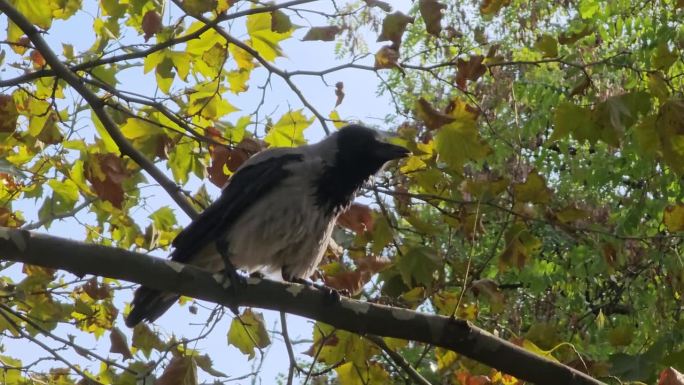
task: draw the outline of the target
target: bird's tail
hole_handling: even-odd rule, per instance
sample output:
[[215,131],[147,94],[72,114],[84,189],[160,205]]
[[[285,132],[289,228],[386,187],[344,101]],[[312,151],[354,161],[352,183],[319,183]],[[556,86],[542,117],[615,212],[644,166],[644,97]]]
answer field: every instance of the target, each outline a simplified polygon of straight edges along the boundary
[[132,303],[132,309],[125,320],[125,324],[129,327],[133,327],[144,320],[152,322],[162,315],[165,312],[177,301],[180,295],[166,292],[161,292],[141,285],[136,291]]

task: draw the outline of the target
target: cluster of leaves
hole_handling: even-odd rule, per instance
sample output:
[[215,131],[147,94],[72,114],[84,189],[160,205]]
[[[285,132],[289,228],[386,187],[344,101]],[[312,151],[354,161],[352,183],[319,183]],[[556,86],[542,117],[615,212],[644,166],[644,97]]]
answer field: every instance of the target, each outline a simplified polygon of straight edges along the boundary
[[[203,179],[220,187],[250,155],[266,147],[295,146],[306,142],[304,131],[317,120],[324,130],[345,124],[337,110],[320,113],[293,81],[295,75],[323,76],[341,69],[376,72],[383,84],[378,91],[393,98],[396,113],[386,117],[397,133],[395,141],[411,149],[413,155],[364,192],[370,205],[357,204],[341,217],[336,239],[346,251],[332,250],[321,269],[321,278],[328,284],[365,300],[465,318],[531,351],[601,377],[614,376],[625,381],[652,381],[665,366],[684,366],[681,295],[684,291],[684,267],[679,252],[684,221],[681,181],[684,171],[684,59],[684,30],[677,21],[684,16],[683,1],[600,1],[596,0],[455,2],[419,0],[408,14],[393,10],[390,2],[367,0],[310,13],[329,20],[302,31],[294,22],[302,10],[242,1],[101,0],[92,15],[94,43],[81,51],[65,41],[59,59],[82,79],[84,92],[94,92],[117,127],[115,131],[95,116],[97,107],[69,95],[67,84],[45,60],[53,55],[38,49],[16,24],[9,20],[2,63],[19,70],[19,76],[0,81],[0,226],[49,229],[55,220],[71,218],[84,224],[86,241],[148,251],[167,248],[180,227],[174,209],[154,206],[142,191],[155,175],[122,149],[122,141],[166,172],[176,186],[198,188],[187,196],[199,210],[210,201]],[[113,294],[126,286],[107,279],[69,280],[56,272],[25,266],[21,281],[11,274],[1,277],[0,333],[34,342],[65,367],[46,372],[2,354],[4,384],[20,384],[30,379],[70,384],[80,376],[104,384],[131,384],[166,364],[157,381],[162,384],[196,384],[198,367],[211,376],[224,378],[207,356],[142,324],[134,330],[130,342],[119,328]],[[297,370],[308,364],[320,383],[383,384],[405,378],[384,351],[397,351],[432,383],[515,384],[517,380],[452,352],[388,338],[380,343],[318,323],[312,329],[311,363],[290,362]],[[285,72],[274,64],[284,53],[281,43],[296,36],[303,41],[338,41],[338,54],[352,61],[325,71]],[[87,359],[103,363],[98,370],[80,369],[42,341],[56,336],[56,326],[68,324],[97,338],[109,334],[112,354],[120,354],[128,365],[91,353],[66,337],[57,341]],[[38,28],[49,32],[58,19],[70,23],[87,12],[80,0],[7,1]],[[261,314],[248,308],[227,330],[228,341],[251,359],[271,342]],[[273,76],[303,107],[275,114],[262,112]],[[132,70],[156,82],[155,96],[131,92],[120,83]],[[261,101],[253,111],[240,111],[235,95],[245,96],[256,78]],[[339,81],[330,92],[336,107],[345,101],[344,84]],[[376,52],[366,52],[369,35],[384,43]],[[34,219],[23,211],[27,202],[37,202]],[[214,314],[206,325],[218,324]],[[369,57],[370,65],[356,63]]]

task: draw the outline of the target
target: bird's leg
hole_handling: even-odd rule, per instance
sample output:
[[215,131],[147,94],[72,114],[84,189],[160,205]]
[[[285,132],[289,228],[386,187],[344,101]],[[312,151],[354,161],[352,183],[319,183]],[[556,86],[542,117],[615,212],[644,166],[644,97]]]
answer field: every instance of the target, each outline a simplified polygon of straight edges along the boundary
[[[226,239],[220,239],[216,241],[216,247],[223,261],[225,278],[229,280],[230,284],[230,289],[234,297],[237,297],[238,293],[238,286],[243,287],[246,283],[246,278],[239,274],[239,273],[233,264],[230,260],[230,256],[228,250],[228,245]],[[239,314],[237,305],[232,305],[228,307],[235,315]]]
[[341,299],[340,291],[320,283],[314,282],[310,280],[298,277],[294,277],[285,272],[287,268],[283,267],[282,272],[283,279],[288,282],[297,283],[320,290],[325,296],[326,302],[333,303],[339,303]]

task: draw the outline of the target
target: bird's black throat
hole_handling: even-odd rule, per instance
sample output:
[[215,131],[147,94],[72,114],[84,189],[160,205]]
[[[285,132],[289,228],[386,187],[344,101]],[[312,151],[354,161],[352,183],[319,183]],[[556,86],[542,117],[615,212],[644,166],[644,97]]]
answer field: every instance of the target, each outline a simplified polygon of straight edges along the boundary
[[372,175],[379,171],[387,160],[377,158],[375,149],[379,143],[374,132],[367,128],[360,126],[348,126],[337,133],[337,152],[333,162],[325,166],[321,175],[317,181],[316,196],[316,202],[318,206],[333,214],[337,214],[351,203],[355,194]]

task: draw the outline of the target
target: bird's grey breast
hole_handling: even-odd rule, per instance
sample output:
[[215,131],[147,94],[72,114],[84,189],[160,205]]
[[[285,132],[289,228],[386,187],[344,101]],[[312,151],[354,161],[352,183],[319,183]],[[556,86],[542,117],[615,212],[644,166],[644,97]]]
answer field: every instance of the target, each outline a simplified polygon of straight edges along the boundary
[[320,209],[316,206],[314,184],[324,165],[317,159],[306,159],[301,162],[292,163],[285,166],[291,174],[270,192],[246,211],[231,228],[227,236],[231,260],[237,267],[250,271],[282,271],[289,278],[307,278],[315,269],[326,248],[336,215]]

